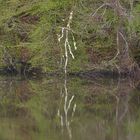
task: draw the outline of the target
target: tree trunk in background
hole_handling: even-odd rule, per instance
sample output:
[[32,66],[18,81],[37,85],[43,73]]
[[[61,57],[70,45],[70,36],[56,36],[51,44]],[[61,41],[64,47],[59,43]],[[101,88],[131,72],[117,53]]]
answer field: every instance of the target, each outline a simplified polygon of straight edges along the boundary
[[119,50],[119,62],[120,72],[123,73],[127,73],[131,72],[131,70],[133,63],[133,59],[130,57],[129,52],[129,44],[127,40],[127,33],[126,33],[124,25],[126,24],[124,24],[126,19],[127,20],[128,20],[126,16],[125,9],[122,9],[124,8],[120,5],[120,1],[118,0],[112,0],[112,4],[114,8],[114,11],[116,15],[118,18],[118,25],[117,29],[118,41],[117,46]]

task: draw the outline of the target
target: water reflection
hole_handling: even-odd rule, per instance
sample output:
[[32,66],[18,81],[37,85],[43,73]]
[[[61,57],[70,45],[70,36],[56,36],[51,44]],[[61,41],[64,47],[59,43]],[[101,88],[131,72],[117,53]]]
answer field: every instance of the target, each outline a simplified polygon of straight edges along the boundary
[[132,107],[131,105],[130,107],[131,97],[131,92],[133,95],[133,89],[135,89],[135,85],[131,79],[119,79],[118,84],[117,93],[117,97],[118,101],[117,99],[116,110],[116,128],[117,136],[115,136],[119,139],[123,138],[122,137],[127,140],[132,139],[133,137],[130,131],[127,135],[126,130],[122,129],[125,127],[126,123],[126,120],[129,128],[129,124],[131,121],[131,117],[132,115],[130,114],[130,110]]
[[[69,98],[68,94],[67,81],[66,77],[64,81],[64,86],[60,93],[62,100],[61,98],[61,102],[63,102],[64,99],[64,103],[61,104],[63,104],[63,109],[61,112],[59,107],[58,111],[58,115],[60,119],[62,130],[62,134],[64,131],[63,132],[64,128],[65,127],[66,127],[69,137],[69,139],[72,139],[72,135],[71,128],[70,126],[72,121],[73,121],[74,114],[76,109],[76,104],[75,102],[73,106],[71,105],[75,97],[76,96],[72,95],[69,100],[68,96]],[[69,113],[71,109],[72,107],[72,111],[71,114]],[[68,117],[69,114],[69,119]]]
[[108,79],[88,80],[76,78],[72,78],[62,79],[54,77],[35,80],[31,79],[26,80],[19,77],[0,77],[0,139],[5,140],[64,140],[68,139],[75,140],[121,140],[140,140],[140,133],[139,135],[140,128],[140,96],[139,81],[135,81],[131,79]]

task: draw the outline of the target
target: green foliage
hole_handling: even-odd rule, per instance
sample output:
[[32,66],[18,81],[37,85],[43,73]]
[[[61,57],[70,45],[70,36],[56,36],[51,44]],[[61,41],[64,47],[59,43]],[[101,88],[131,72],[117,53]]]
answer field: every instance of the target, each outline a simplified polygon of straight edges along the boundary
[[134,6],[133,12],[133,16],[130,22],[131,23],[130,26],[135,33],[136,31],[139,35],[140,29],[140,19],[139,15],[140,11],[140,4],[138,4],[138,6],[137,4],[135,8]]
[[[23,47],[27,48],[30,52],[32,58],[28,60],[33,66],[41,67],[45,71],[55,71],[59,69],[59,68],[63,69],[63,66],[60,66],[61,64],[60,60],[64,54],[64,39],[60,44],[58,41],[58,34],[61,34],[61,27],[66,27],[71,10],[75,11],[74,12],[73,19],[71,24],[71,28],[77,44],[79,50],[75,51],[73,46],[71,33],[69,36],[69,40],[72,47],[73,52],[76,58],[74,61],[69,55],[69,62],[68,66],[70,71],[72,70],[76,71],[84,69],[90,69],[88,60],[90,59],[89,55],[93,57],[96,55],[95,52],[97,53],[101,64],[102,60],[108,60],[114,57],[116,48],[116,29],[119,22],[119,18],[114,13],[113,9],[107,7],[105,12],[105,8],[101,8],[96,14],[95,17],[90,16],[97,10],[95,9],[102,5],[104,1],[100,0],[81,0],[83,1],[75,0],[16,0],[0,0],[0,39],[1,43],[0,54],[0,59],[3,58],[2,54],[4,47],[8,48],[10,55],[14,56],[18,60],[20,56],[21,50],[19,50]],[[124,19],[124,30],[131,34],[131,32],[136,33],[139,35],[140,29],[139,21],[140,3],[134,5],[132,13],[132,20],[128,22],[128,21]],[[128,1],[121,1],[121,3],[130,13],[130,6]],[[93,48],[94,52],[93,54],[86,51],[89,48]],[[110,55],[110,50],[114,50],[111,56]],[[0,65],[5,65],[3,61]],[[95,62],[92,62],[93,67]],[[10,51],[12,47],[13,52]]]

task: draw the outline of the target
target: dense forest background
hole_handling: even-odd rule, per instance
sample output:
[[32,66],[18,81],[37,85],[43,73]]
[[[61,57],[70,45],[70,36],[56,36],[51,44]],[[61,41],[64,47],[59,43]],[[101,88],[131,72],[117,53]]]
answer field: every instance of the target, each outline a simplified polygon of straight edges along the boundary
[[14,69],[20,71],[22,67],[29,69],[34,67],[39,68],[44,72],[61,71],[65,70],[72,71],[79,71],[95,69],[101,69],[118,70],[122,72],[130,71],[134,71],[135,69],[139,69],[140,61],[140,0],[0,0],[0,67],[6,67],[10,69]]

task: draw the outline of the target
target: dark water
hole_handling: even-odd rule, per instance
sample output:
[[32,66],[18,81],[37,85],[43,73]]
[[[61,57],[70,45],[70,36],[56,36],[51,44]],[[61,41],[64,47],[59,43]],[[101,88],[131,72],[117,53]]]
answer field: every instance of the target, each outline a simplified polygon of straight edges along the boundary
[[138,81],[134,81],[130,79],[108,79],[88,80],[76,78],[69,78],[66,80],[54,77],[50,78],[45,78],[36,80],[32,79],[22,79],[18,77],[0,77],[0,140],[140,140],[140,89]]

